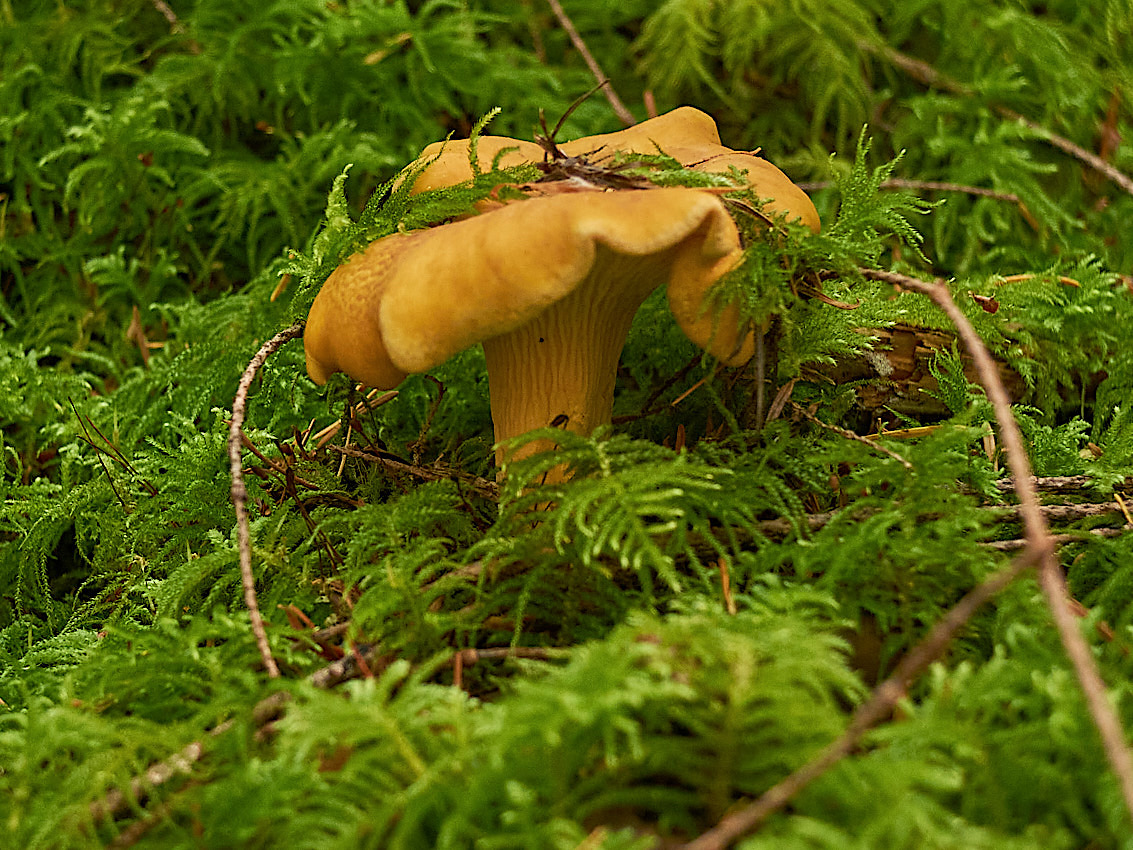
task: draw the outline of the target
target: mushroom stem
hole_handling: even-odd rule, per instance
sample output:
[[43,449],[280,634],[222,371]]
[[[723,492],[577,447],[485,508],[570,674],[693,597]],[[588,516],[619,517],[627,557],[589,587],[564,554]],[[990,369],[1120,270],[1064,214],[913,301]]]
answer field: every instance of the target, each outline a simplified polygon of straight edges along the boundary
[[[588,434],[611,419],[617,365],[635,313],[650,292],[667,280],[676,248],[645,257],[618,253],[601,246],[590,273],[574,290],[523,327],[484,341],[496,443],[501,443],[532,430],[553,425],[578,434]],[[509,453],[502,444],[497,449],[497,464],[512,461],[555,447],[552,441],[537,439]],[[566,477],[561,469],[548,474],[548,482]],[[635,286],[626,287],[625,280],[635,280]]]

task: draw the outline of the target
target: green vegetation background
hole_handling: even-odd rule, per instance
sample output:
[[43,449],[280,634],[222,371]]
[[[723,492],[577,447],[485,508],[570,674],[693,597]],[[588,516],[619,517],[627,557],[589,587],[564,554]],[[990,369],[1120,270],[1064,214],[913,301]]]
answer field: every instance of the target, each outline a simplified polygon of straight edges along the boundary
[[[960,595],[1010,557],[984,543],[1019,536],[995,505],[1000,468],[987,448],[989,408],[947,348],[934,361],[938,429],[917,441],[888,441],[913,467],[794,416],[751,429],[751,376],[719,375],[674,408],[667,403],[715,372],[650,301],[623,355],[614,431],[563,445],[577,473],[538,526],[523,511],[542,460],[515,469],[500,503],[467,489],[467,476],[493,476],[483,356],[469,351],[366,416],[355,442],[415,465],[461,471],[438,481],[295,444],[297,433],[338,423],[351,396],[345,380],[319,391],[306,378],[298,342],[273,355],[253,388],[248,423],[254,565],[281,681],[262,671],[242,601],[224,439],[237,379],[257,347],[303,310],[330,188],[340,174],[351,214],[424,147],[501,107],[490,132],[530,139],[542,110],[556,119],[593,80],[542,0],[200,2],[0,0],[0,846],[17,848],[178,847],[652,847],[701,834],[738,801],[757,796],[836,737],[873,683]],[[995,353],[1022,377],[1019,415],[1038,475],[1089,475],[1082,499],[1101,504],[1133,469],[1132,196],[1050,142],[1055,133],[1133,174],[1133,4],[1128,0],[570,0],[566,12],[638,119],[648,91],[662,111],[687,102],[714,115],[726,145],[761,150],[798,182],[814,182],[825,235],[758,247],[732,290],[752,316],[780,315],[776,386],[797,378],[793,399],[844,428],[920,425],[899,412],[863,410],[854,384],[832,384],[823,369],[867,354],[862,327],[945,325],[923,301],[861,280],[858,264],[947,279]],[[1133,848],[1133,831],[1036,587],[1024,578],[978,616],[886,725],[742,844],[742,848]],[[1133,726],[1133,544],[1085,534],[1060,551],[1089,636],[1126,728]],[[371,675],[328,690],[309,679],[342,648],[315,641],[296,611],[372,659]],[[825,294],[861,306],[851,312],[791,291],[786,269],[835,269]],[[569,117],[563,138],[618,129],[607,103],[595,94]],[[1016,199],[918,189],[929,205],[879,185],[887,177],[973,186]],[[455,688],[454,649],[528,649],[529,659],[468,664]],[[803,514],[835,511],[830,523],[811,531]]]

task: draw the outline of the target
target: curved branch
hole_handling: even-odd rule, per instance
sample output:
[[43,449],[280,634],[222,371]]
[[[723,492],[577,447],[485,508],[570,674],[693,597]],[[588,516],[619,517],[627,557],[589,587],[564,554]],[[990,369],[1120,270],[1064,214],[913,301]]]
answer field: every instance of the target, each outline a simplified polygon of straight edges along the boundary
[[952,638],[978,608],[1017,578],[1027,567],[1038,565],[1040,582],[1065,649],[1081,685],[1090,713],[1101,737],[1106,756],[1120,784],[1127,809],[1133,817],[1133,764],[1118,717],[1106,696],[1104,683],[1072,611],[1062,574],[1054,553],[1056,544],[1048,532],[1019,428],[1011,412],[1011,403],[991,355],[942,282],[930,283],[892,272],[861,269],[864,276],[929,296],[947,314],[972,358],[994,411],[1012,475],[1026,540],[1023,552],[1005,568],[972,590],[939,620],[927,636],[904,656],[892,674],[874,690],[869,700],[856,711],[845,733],[811,760],[751,803],[726,816],[714,827],[686,845],[684,850],[721,850],[762,823],[766,818],[783,808],[795,795],[849,754],[868,730],[888,716],[914,680],[943,652]]
[[1128,813],[1133,819],[1133,760],[1117,715],[1106,695],[1106,687],[1089,647],[1079,628],[1070,604],[1064,576],[1055,555],[1054,541],[1049,535],[1020,431],[1011,411],[1011,403],[990,353],[943,283],[930,283],[895,273],[862,269],[864,276],[929,296],[948,315],[973,360],[994,409],[1000,435],[1014,480],[1028,551],[1032,552],[1039,567],[1039,580],[1065,650],[1080,683],[1092,718],[1100,734],[1107,758],[1119,782]]
[[980,607],[1007,586],[1034,562],[1033,553],[1023,553],[1002,570],[972,590],[938,621],[928,635],[904,656],[890,677],[875,688],[869,700],[856,711],[846,731],[810,761],[768,790],[754,802],[724,817],[716,826],[683,846],[683,850],[722,850],[758,826],[768,817],[782,808],[807,785],[824,774],[845,756],[852,752],[866,732],[889,715],[906,692],[909,684],[943,653],[954,636]]
[[256,596],[251,560],[251,545],[247,499],[247,491],[242,468],[243,424],[246,413],[248,391],[252,382],[269,355],[291,340],[302,336],[305,322],[298,322],[275,335],[263,345],[249,363],[241,377],[233,403],[227,444],[231,476],[231,497],[237,518],[237,540],[244,597],[259,651],[270,677],[276,678],[281,675],[271,652]]
[[558,0],[547,0],[548,4],[574,46],[581,56],[602,90],[611,107],[621,122],[627,127],[635,125],[637,121],[618,96],[612,85],[591,53],[578,31]]
[[[1034,121],[1005,106],[994,104],[990,107],[1003,118],[1021,123],[1049,144],[1076,159],[1104,176],[1128,194],[1133,195],[1133,179],[1102,158]],[[940,89],[964,96],[977,94],[971,88],[947,76],[921,60],[909,56],[887,45],[863,42],[859,45],[865,50],[876,54],[926,86]]]

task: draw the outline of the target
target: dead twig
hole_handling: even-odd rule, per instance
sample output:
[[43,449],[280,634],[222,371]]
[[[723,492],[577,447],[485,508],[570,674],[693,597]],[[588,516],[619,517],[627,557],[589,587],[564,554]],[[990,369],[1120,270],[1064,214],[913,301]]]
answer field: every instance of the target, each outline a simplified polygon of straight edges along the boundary
[[[1117,505],[1108,503],[1089,503],[1066,505],[1040,505],[1039,510],[1046,519],[1057,521],[1072,521],[1097,516],[1119,513]],[[804,515],[800,520],[809,531],[818,531],[849,510],[856,517],[861,518],[875,513],[875,509],[859,510],[852,504],[843,510]],[[777,539],[786,537],[797,530],[796,522],[783,518],[757,522],[755,528],[764,535]],[[1022,508],[1017,505],[992,505],[983,509],[1011,521],[1021,516]],[[1011,551],[1022,548],[1020,541],[992,541],[984,544],[990,548]],[[1074,542],[1084,539],[1083,532],[1054,536],[1056,543]],[[1094,529],[1090,531],[1101,536],[1119,536],[1123,529]],[[939,518],[933,515],[922,515],[920,519],[929,520]]]
[[[1095,528],[1085,532],[1058,534],[1051,535],[1052,541],[1058,546],[1087,540],[1091,537],[1110,538],[1116,538],[1128,532],[1124,529],[1112,528]],[[1017,551],[1026,547],[1026,539],[1012,539],[1010,540],[993,541],[986,544],[989,548],[1004,552]]]
[[1119,783],[1128,815],[1133,819],[1133,760],[1120,721],[1106,694],[1106,687],[1089,647],[1078,626],[1070,605],[1064,577],[1040,507],[1021,433],[1011,411],[1011,404],[992,357],[969,321],[955,303],[943,282],[930,283],[895,273],[862,269],[866,277],[891,283],[901,288],[927,295],[948,315],[973,360],[987,395],[994,408],[999,434],[1015,484],[1027,545],[1038,566],[1039,580],[1065,650],[1080,684],[1092,718],[1101,738],[1107,759]]
[[166,20],[170,24],[171,32],[179,33],[184,31],[184,25],[181,23],[176,14],[168,4],[162,0],[152,0],[152,5]]
[[271,652],[255,591],[255,581],[251,560],[251,540],[247,502],[248,496],[243,471],[242,457],[243,439],[242,428],[246,414],[248,392],[252,382],[268,357],[286,343],[302,336],[306,323],[298,322],[275,335],[263,345],[249,363],[240,379],[233,403],[227,445],[230,464],[231,484],[231,496],[237,520],[237,543],[245,603],[248,609],[252,628],[262,659],[270,677],[278,678],[280,673]]
[[294,472],[288,464],[271,459],[258,449],[247,435],[241,432],[242,447],[250,452],[266,466],[282,478],[286,479],[289,473],[295,483],[312,490],[319,490],[318,486],[307,480],[294,474]]
[[[68,401],[84,433],[83,441],[98,453],[99,460],[107,476],[113,490],[121,503],[125,505],[125,501],[118,492],[103,456],[107,455],[124,469],[139,479],[142,485],[149,495],[154,495],[158,494],[158,488],[148,480],[141,478],[136,469],[126,458],[118,448],[98,427],[90,417],[85,417],[79,412],[73,399],[68,396]],[[106,448],[95,443],[88,428],[96,433],[106,445]]]
[[[202,743],[194,740],[173,756],[148,768],[142,776],[133,778],[129,784],[129,793],[114,788],[102,798],[89,804],[89,812],[96,822],[116,816],[124,812],[129,808],[131,800],[144,800],[151,790],[164,784],[176,776],[189,774],[194,764],[200,760],[204,751]],[[231,724],[223,724],[216,729],[225,730]]]
[[[131,809],[133,802],[144,803],[156,789],[177,777],[190,775],[194,766],[207,755],[204,742],[211,738],[216,738],[234,727],[235,720],[226,720],[209,731],[207,737],[190,743],[173,755],[150,766],[140,775],[130,780],[127,791],[115,788],[99,799],[91,802],[88,809],[92,818],[96,823],[122,815]],[[348,679],[362,675],[364,670],[372,676],[375,670],[384,670],[390,660],[378,655],[374,646],[352,646],[352,652],[310,675],[307,680],[316,688],[329,689]],[[252,709],[251,718],[254,725],[263,728],[281,716],[292,695],[286,691],[278,691],[263,699]],[[339,626],[334,631],[345,631],[346,626]]]
[[850,753],[868,730],[888,717],[913,680],[942,653],[957,632],[979,608],[1029,568],[1037,565],[1042,587],[1066,651],[1076,673],[1111,766],[1120,783],[1128,812],[1133,816],[1133,763],[1118,719],[1106,696],[1105,686],[1075,619],[1058,562],[1054,556],[1055,544],[1046,528],[1021,434],[1011,412],[1010,402],[994,362],[982,341],[941,282],[931,283],[891,272],[863,270],[864,276],[929,296],[949,316],[969,352],[995,413],[1000,435],[1015,482],[1026,542],[1023,552],[1004,569],[968,593],[936,623],[930,633],[901,659],[892,675],[878,686],[854,715],[846,732],[809,762],[763,794],[759,799],[726,816],[714,827],[686,845],[686,850],[722,850],[787,804],[800,791]]
[[869,729],[889,716],[907,690],[909,684],[941,654],[955,635],[979,608],[1035,563],[1035,552],[1023,553],[1008,566],[972,590],[941,618],[926,637],[904,656],[892,675],[874,690],[869,700],[856,711],[845,733],[829,745],[816,757],[767,791],[757,800],[724,817],[717,825],[684,846],[684,850],[722,850],[757,826],[788,803],[794,796],[851,752]]
[[1133,179],[1092,152],[1088,151],[1062,136],[1008,108],[996,106],[996,111],[1003,117],[1018,121],[1044,139],[1052,146],[1066,153],[1104,176],[1128,194],[1133,195]]
[[[367,393],[366,397],[347,412],[345,419],[350,421],[361,416],[363,412],[370,411],[389,402],[398,397],[398,390],[384,392],[379,396],[375,397],[380,391],[374,388]],[[341,429],[343,420],[341,419],[314,434],[312,438],[315,444],[315,451],[324,447],[330,440],[334,438]]]
[[569,657],[571,650],[559,648],[519,647],[502,647],[482,649],[468,648],[456,651],[453,656],[453,685],[457,688],[463,688],[463,669],[482,660],[491,660],[517,658],[544,660]]
[[673,408],[677,406],[699,389],[717,376],[723,368],[721,364],[717,364],[713,372],[705,376],[696,382],[689,388],[672,401],[669,406]]
[[[1021,123],[1048,143],[1104,176],[1128,194],[1133,195],[1133,179],[1100,157],[1045,127],[1004,106],[992,104],[991,108],[1003,118]],[[862,48],[877,55],[928,87],[937,88],[964,96],[974,96],[978,92],[940,72],[927,63],[909,56],[887,45],[861,42]]]
[[[1021,199],[1014,193],[1001,192],[980,187],[939,181],[927,181],[898,178],[890,178],[879,184],[881,189],[901,189],[950,192],[988,198],[1015,204],[1022,204]],[[808,192],[829,188],[834,185],[833,181],[814,181],[797,183],[798,187]]]
[[[1101,516],[1120,513],[1119,505],[1115,502],[1093,503],[1042,505],[1039,509],[1045,519],[1052,521],[1073,521],[1090,517]],[[1002,509],[1011,511],[1021,516],[1021,509],[1018,505]]]
[[767,412],[767,421],[774,421],[781,415],[793,392],[794,387],[798,380],[798,377],[791,379],[778,390]]
[[421,454],[425,444],[426,438],[431,428],[435,417],[443,401],[446,386],[433,376],[426,374],[424,378],[434,384],[438,390],[438,395],[431,403],[416,440],[407,446],[412,454],[414,465],[421,465]]
[[673,386],[683,380],[694,367],[701,362],[702,356],[698,353],[676,372],[669,376],[653,390],[647,400],[641,404],[638,412],[613,417],[610,422],[615,425],[623,424],[666,412],[670,409],[670,404],[655,405],[658,399]]
[[347,653],[340,659],[322,668],[309,676],[308,681],[315,687],[322,689],[332,688],[344,681],[366,675],[371,677],[385,669],[393,659],[386,656],[379,655],[376,647],[368,644],[351,645],[351,652]]
[[558,0],[547,0],[548,4],[577,51],[579,52],[594,78],[602,88],[604,94],[618,118],[626,127],[635,125],[637,121],[618,96],[604,73],[591,53],[578,31]]
[[1122,496],[1118,493],[1114,493],[1115,501],[1126,521],[1127,525],[1133,526],[1133,516],[1130,515],[1130,512]]
[[[1086,490],[1096,483],[1092,477],[1086,475],[1070,476],[1036,477],[1032,479],[1033,485],[1040,491],[1062,492]],[[994,482],[998,490],[1014,491],[1015,487],[1014,479],[1010,476]],[[1133,479],[1126,479],[1126,486],[1133,484]]]
[[[929,181],[900,178],[891,178],[879,184],[880,189],[902,189],[914,191],[933,191],[965,194],[997,200],[1015,205],[1025,220],[1035,229],[1039,229],[1039,224],[1024,202],[1014,193],[1004,192],[973,186],[940,181]],[[813,181],[798,184],[805,192],[828,188],[833,185],[833,181]]]
[[729,561],[722,556],[717,559],[717,566],[720,574],[722,595],[725,605],[725,609],[728,614],[733,616],[737,614],[738,610],[737,606],[731,591],[730,580]]

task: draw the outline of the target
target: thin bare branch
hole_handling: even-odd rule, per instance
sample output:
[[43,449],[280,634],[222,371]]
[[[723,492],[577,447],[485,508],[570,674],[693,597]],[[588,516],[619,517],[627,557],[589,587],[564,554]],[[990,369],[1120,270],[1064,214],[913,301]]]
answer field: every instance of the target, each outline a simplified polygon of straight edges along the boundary
[[[1089,503],[1066,505],[1043,505],[1038,509],[1046,519],[1054,521],[1074,521],[1090,517],[1103,516],[1108,514],[1119,515],[1120,511],[1115,503]],[[856,518],[870,516],[875,509],[862,510],[851,504],[847,509],[806,515],[799,519],[811,531],[819,530],[848,511]],[[759,521],[755,526],[761,533],[774,538],[782,538],[796,532],[797,528],[793,521],[783,518]],[[1021,516],[1022,507],[1016,505],[991,505],[982,509],[1002,520],[1014,520]],[[993,541],[984,544],[990,548],[1012,551],[1023,547],[1019,541]],[[1054,539],[1057,544],[1087,539],[1082,532],[1062,535]],[[1107,532],[1100,536],[1118,536],[1123,529],[1094,529],[1095,532]],[[932,515],[924,515],[923,519],[934,519]]]
[[231,477],[231,497],[237,518],[237,541],[244,596],[259,651],[270,677],[276,678],[281,675],[271,653],[255,592],[255,581],[251,560],[251,543],[247,502],[248,496],[242,468],[243,424],[245,420],[249,388],[268,356],[290,341],[302,336],[305,322],[298,322],[277,334],[265,343],[251,360],[240,379],[234,400],[227,444]]
[[487,499],[498,499],[499,489],[496,482],[466,474],[450,467],[417,465],[393,458],[375,454],[347,446],[330,445],[328,448],[343,455],[379,464],[396,471],[405,473],[423,480],[454,480],[465,483],[477,494]]
[[[376,389],[372,389],[366,394],[365,398],[348,411],[345,417],[348,421],[361,416],[365,411],[375,409],[397,398],[399,394],[396,390],[383,392]],[[342,418],[315,433],[311,438],[315,445],[315,450],[322,449],[342,428]],[[364,385],[359,384],[357,388],[361,389]],[[383,393],[378,396],[379,391]]]
[[1004,107],[996,107],[996,111],[1005,118],[1018,121],[1044,139],[1051,145],[1075,158],[1104,176],[1127,193],[1133,196],[1133,179],[1095,154],[1079,146],[1068,139],[1017,113]]
[[875,689],[869,699],[854,715],[845,733],[813,759],[748,805],[726,816],[716,826],[685,846],[686,850],[722,850],[786,805],[799,792],[849,754],[868,730],[888,717],[913,680],[935,660],[976,610],[1030,567],[1037,566],[1042,587],[1066,651],[1083,690],[1092,717],[1101,736],[1106,755],[1120,783],[1127,808],[1133,816],[1133,762],[1117,717],[1105,694],[1105,686],[1074,615],[1059,564],[1054,556],[1055,543],[1047,530],[1021,434],[1011,412],[1011,404],[996,367],[983,342],[941,282],[930,283],[895,273],[862,269],[864,276],[929,296],[950,317],[971,356],[994,411],[1020,505],[1026,540],[1025,550],[1008,566],[971,591],[936,623],[930,633],[899,662],[893,674]]
[[152,0],[152,4],[157,11],[162,14],[170,25],[172,32],[181,32],[184,28],[176,14],[168,4],[162,0]]
[[1011,410],[1011,404],[992,357],[969,321],[953,300],[947,288],[942,282],[930,283],[890,272],[862,270],[867,277],[888,282],[905,289],[927,295],[948,315],[973,360],[988,397],[994,408],[1000,437],[1014,481],[1029,552],[1033,552],[1039,569],[1039,580],[1066,652],[1081,686],[1091,715],[1101,737],[1106,756],[1119,782],[1128,814],[1133,820],[1133,759],[1118,717],[1106,694],[1106,686],[1070,606],[1064,575],[1056,558],[1054,543],[1047,530],[1021,434]]
[[943,653],[954,636],[980,607],[992,598],[1034,563],[1034,554],[1026,551],[1005,568],[972,590],[941,618],[926,637],[905,655],[892,675],[874,690],[869,700],[856,711],[844,734],[825,748],[818,756],[771,788],[755,801],[725,816],[717,825],[684,846],[684,850],[722,850],[761,824],[765,819],[779,810],[804,788],[822,775],[853,750],[866,732],[889,715],[906,693],[909,684]]
[[[217,738],[236,726],[236,720],[228,719],[209,730],[207,738],[190,742],[178,752],[151,765],[140,775],[130,780],[128,792],[115,787],[99,799],[91,802],[88,807],[91,818],[97,823],[126,813],[134,802],[145,803],[154,791],[179,776],[189,776],[196,765],[206,754],[204,742],[211,738]],[[373,646],[361,649],[360,655],[347,655],[310,675],[307,680],[316,688],[329,689],[346,680],[360,675],[359,659],[371,669],[381,660]],[[286,691],[277,691],[260,701],[252,710],[252,723],[261,728],[281,716],[292,695]]]
[[186,775],[190,773],[194,764],[201,759],[204,749],[202,743],[198,741],[193,741],[176,754],[149,767],[142,776],[136,777],[130,781],[130,789],[128,793],[114,788],[103,797],[89,804],[89,810],[92,817],[96,822],[117,816],[128,810],[131,800],[144,800],[153,788],[161,786],[177,775]]
[[913,469],[913,465],[898,453],[867,437],[862,436],[852,431],[824,422],[808,410],[797,404],[792,402],[790,407],[798,414],[817,425],[825,429],[851,440],[862,443],[875,451],[882,453],[899,462],[906,469]]
[[[1076,159],[1106,177],[1128,194],[1133,195],[1133,179],[1119,170],[1103,159],[1066,138],[1006,107],[999,105],[991,105],[996,113],[1009,120],[1017,121],[1037,134],[1051,145]],[[928,64],[884,44],[862,42],[861,47],[880,56],[891,64],[925,85],[965,96],[973,96],[977,94],[973,89],[945,75]]]
[[[1037,477],[1033,479],[1034,486],[1041,491],[1063,492],[1068,491],[1081,491],[1087,489],[1096,483],[1090,476],[1084,475],[1071,476]],[[995,481],[995,486],[1001,490],[1013,491],[1015,487],[1013,478],[1009,477]],[[1126,479],[1126,486],[1133,484],[1133,479]]]
[[[881,182],[880,189],[905,189],[917,191],[939,191],[973,195],[979,197],[985,197],[1010,203],[1021,204],[1020,198],[1014,193],[999,192],[994,190],[968,185],[937,181],[926,181],[898,178],[892,178]],[[833,181],[824,180],[797,183],[798,187],[808,192],[829,188],[834,185]]]
[[638,123],[632,114],[620,99],[606,76],[585,43],[578,31],[558,0],[547,0],[548,4],[576,49],[582,57],[597,82],[601,85],[604,94],[618,118],[627,127]]
[[453,657],[453,685],[457,688],[463,688],[463,669],[482,660],[521,659],[552,660],[558,658],[568,658],[573,650],[564,648],[516,647],[500,647],[483,649],[469,648],[455,651]]
[[[1087,541],[1090,537],[1111,538],[1116,538],[1128,532],[1124,529],[1112,528],[1095,528],[1084,532],[1057,534],[1050,536],[1055,544],[1060,546],[1066,544]],[[1016,551],[1026,548],[1026,539],[1007,540],[993,541],[985,544],[990,548],[1006,552]]]

